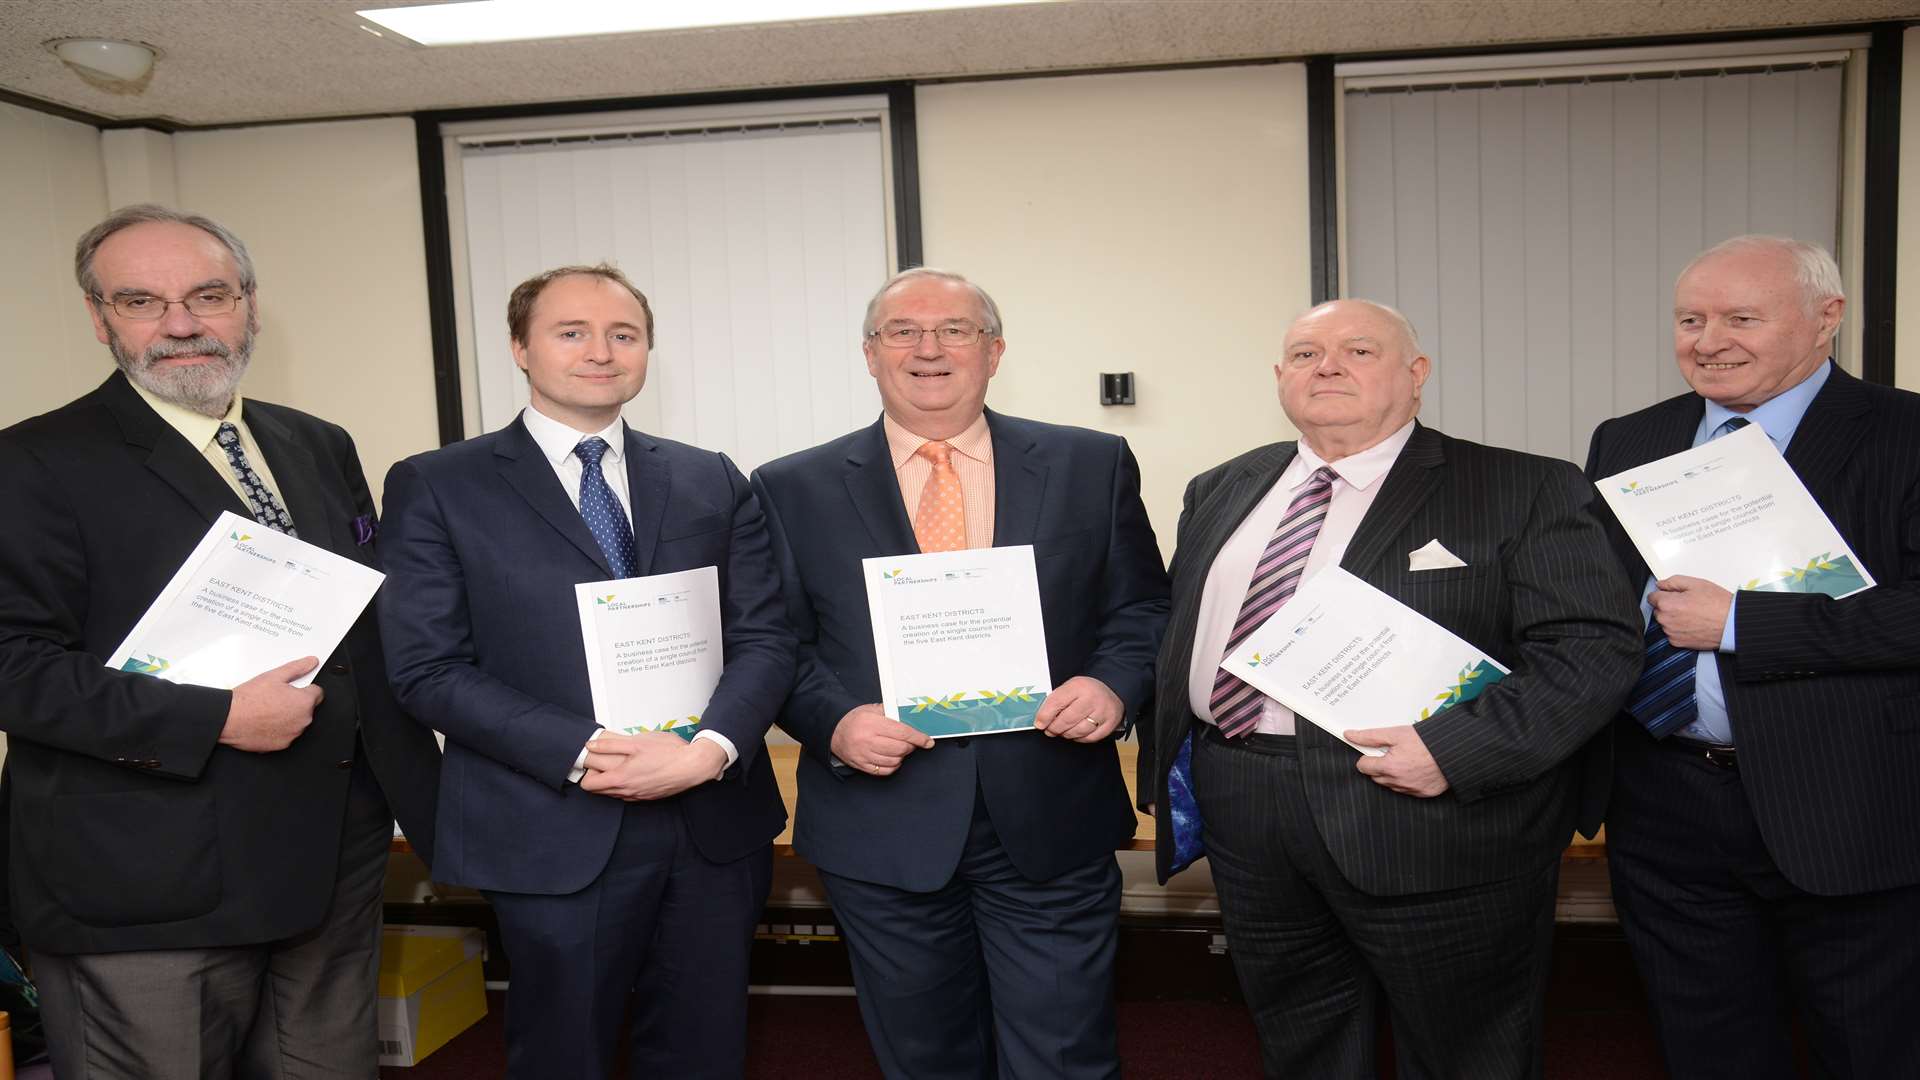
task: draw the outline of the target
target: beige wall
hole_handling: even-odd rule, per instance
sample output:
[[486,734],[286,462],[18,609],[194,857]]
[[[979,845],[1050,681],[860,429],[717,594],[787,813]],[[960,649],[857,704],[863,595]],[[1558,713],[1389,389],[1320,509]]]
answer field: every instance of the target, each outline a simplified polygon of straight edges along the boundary
[[[926,262],[968,274],[993,293],[1007,322],[1008,348],[989,395],[990,406],[1009,413],[1114,431],[1128,437],[1142,466],[1144,493],[1163,551],[1170,553],[1184,485],[1194,474],[1261,443],[1292,436],[1274,396],[1272,369],[1282,327],[1310,298],[1304,68],[1293,64],[937,85],[918,89],[916,102]],[[1098,372],[1134,371],[1139,405],[1102,408],[1098,403]]]
[[389,464],[403,456],[438,445],[416,153],[411,120],[383,119],[179,133],[174,146],[180,204],[223,221],[248,243],[259,274],[262,331],[245,387],[247,394],[300,408],[340,424],[352,433],[376,497]]
[[1897,251],[1896,348],[1896,386],[1920,392],[1920,26],[1904,31],[1901,106],[1899,208]]
[[99,383],[113,368],[108,352],[95,341],[71,269],[74,240],[107,211],[107,192],[100,135],[93,127],[0,103],[0,237],[5,237],[9,255],[0,261],[0,317],[8,331],[8,344],[0,361],[0,428],[64,404]]

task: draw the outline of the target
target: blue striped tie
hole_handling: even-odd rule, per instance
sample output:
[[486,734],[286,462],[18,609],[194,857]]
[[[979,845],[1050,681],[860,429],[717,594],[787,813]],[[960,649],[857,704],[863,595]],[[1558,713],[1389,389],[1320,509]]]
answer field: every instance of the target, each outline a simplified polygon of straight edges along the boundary
[[[1690,725],[1698,716],[1695,694],[1696,666],[1700,653],[1675,647],[1656,618],[1650,618],[1645,631],[1643,672],[1633,689],[1626,710],[1658,740]],[[1710,438],[1738,430],[1750,423],[1745,417],[1734,417],[1722,424]]]

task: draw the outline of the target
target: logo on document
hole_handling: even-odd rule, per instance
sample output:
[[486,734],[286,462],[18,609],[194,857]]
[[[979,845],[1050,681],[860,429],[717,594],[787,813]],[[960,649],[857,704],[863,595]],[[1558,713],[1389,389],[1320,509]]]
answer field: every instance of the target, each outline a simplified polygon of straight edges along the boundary
[[130,656],[123,664],[120,670],[130,672],[153,675],[159,675],[170,667],[169,661],[149,653],[144,661],[136,657]]

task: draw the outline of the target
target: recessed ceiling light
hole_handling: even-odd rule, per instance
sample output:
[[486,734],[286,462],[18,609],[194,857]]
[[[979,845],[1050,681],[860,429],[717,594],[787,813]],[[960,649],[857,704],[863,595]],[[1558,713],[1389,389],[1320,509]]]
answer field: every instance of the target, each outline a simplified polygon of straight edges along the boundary
[[434,46],[618,34],[763,23],[775,23],[1048,2],[1058,0],[655,0],[646,4],[622,0],[467,0],[459,2],[360,10],[358,16],[423,45]]

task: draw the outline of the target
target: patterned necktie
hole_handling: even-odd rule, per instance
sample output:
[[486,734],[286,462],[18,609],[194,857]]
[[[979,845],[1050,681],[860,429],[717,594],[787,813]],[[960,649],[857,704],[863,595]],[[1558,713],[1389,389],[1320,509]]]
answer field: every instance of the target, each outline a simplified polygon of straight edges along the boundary
[[[1292,500],[1256,566],[1244,600],[1222,656],[1230,654],[1257,628],[1294,594],[1330,505],[1334,471],[1324,466],[1316,469]],[[1216,668],[1210,703],[1215,723],[1225,737],[1238,737],[1253,730],[1263,711],[1264,696],[1255,688],[1224,668]]]
[[605,479],[601,467],[602,457],[610,447],[604,440],[596,436],[582,439],[572,451],[583,463],[580,490],[579,509],[588,527],[605,556],[615,579],[631,578],[638,574],[636,547],[631,525],[626,514]]
[[[1629,698],[1626,710],[1658,740],[1690,725],[1698,716],[1695,694],[1696,668],[1700,652],[1674,647],[1657,618],[1649,618],[1643,640],[1644,658],[1643,671]],[[1710,436],[1708,441],[1746,426],[1749,422],[1745,417],[1734,417],[1723,423]]]
[[221,422],[216,433],[216,442],[223,448],[229,464],[245,495],[254,518],[258,523],[293,537],[298,535],[288,512],[250,464],[236,426],[229,422]]
[[922,491],[914,524],[915,537],[920,551],[926,553],[960,550],[967,548],[964,507],[960,480],[951,460],[952,448],[946,441],[928,441],[915,452],[932,463],[932,472]]

